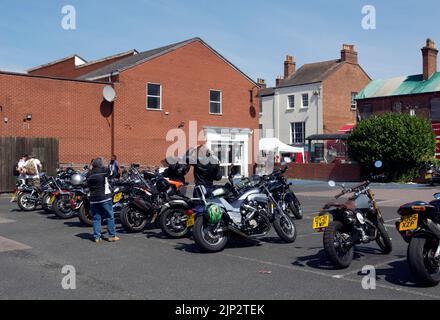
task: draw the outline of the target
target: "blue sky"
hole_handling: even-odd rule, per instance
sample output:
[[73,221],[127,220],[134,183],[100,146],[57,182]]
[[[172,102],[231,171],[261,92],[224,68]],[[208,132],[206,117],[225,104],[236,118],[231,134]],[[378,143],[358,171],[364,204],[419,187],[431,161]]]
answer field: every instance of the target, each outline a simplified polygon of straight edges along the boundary
[[[283,73],[283,62],[286,54],[294,55],[298,66],[311,62],[339,58],[342,43],[355,43],[358,49],[360,63],[372,78],[382,78],[400,75],[421,73],[422,67],[420,50],[428,36],[432,38],[440,45],[440,30],[438,26],[440,2],[435,0],[402,1],[352,0],[311,0],[305,1],[283,0],[131,0],[122,1],[82,0],[40,1],[20,0],[3,0],[0,9],[0,70],[19,71],[76,53],[89,61],[134,48],[141,51],[199,36],[254,79],[261,77],[266,79],[269,84],[273,84],[275,77]],[[361,10],[364,5],[374,5],[377,11],[377,30],[364,30],[361,26],[362,15]],[[69,4],[76,8],[77,20],[77,29],[66,31],[61,26],[62,15],[61,8]]]

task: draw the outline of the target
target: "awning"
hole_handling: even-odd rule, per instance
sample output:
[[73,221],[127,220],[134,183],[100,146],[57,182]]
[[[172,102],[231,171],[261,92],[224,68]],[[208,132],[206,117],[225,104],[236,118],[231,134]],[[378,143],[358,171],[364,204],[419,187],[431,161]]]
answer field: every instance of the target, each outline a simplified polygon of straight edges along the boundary
[[348,133],[352,131],[355,127],[357,125],[353,124],[347,124],[345,125],[338,130],[338,132],[344,133]]
[[304,148],[300,147],[294,147],[286,144],[280,141],[279,139],[275,138],[264,138],[259,141],[259,145],[260,151],[273,151],[281,153],[281,152],[286,153],[298,153],[302,154],[303,160],[304,162],[304,155],[305,153]]

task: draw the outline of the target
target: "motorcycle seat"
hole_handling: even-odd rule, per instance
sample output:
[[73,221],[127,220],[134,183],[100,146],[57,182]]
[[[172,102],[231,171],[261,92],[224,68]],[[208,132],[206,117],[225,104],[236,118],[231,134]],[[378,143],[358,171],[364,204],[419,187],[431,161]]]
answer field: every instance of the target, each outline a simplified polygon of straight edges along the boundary
[[355,206],[355,202],[351,200],[350,200],[343,204],[334,202],[327,203],[324,207],[325,210],[329,209],[333,207],[337,209],[344,210],[349,210],[354,211],[356,207]]

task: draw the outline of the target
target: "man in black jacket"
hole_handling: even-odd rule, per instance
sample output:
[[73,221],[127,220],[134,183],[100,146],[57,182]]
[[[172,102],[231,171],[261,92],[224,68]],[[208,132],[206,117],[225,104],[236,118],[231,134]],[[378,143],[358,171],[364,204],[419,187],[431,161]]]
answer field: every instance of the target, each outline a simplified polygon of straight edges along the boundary
[[[219,159],[215,157],[209,149],[205,146],[199,146],[198,148],[194,149],[188,151],[188,160],[190,164],[194,166],[194,178],[196,186],[204,186],[209,194],[211,193],[214,187],[214,181],[221,180],[222,176]],[[197,198],[200,196],[197,189],[194,189],[193,197]]]
[[89,196],[90,206],[90,210],[93,217],[93,221],[94,239],[96,243],[100,243],[102,241],[101,236],[101,222],[103,217],[107,217],[108,232],[109,236],[107,241],[112,242],[121,240],[116,235],[114,214],[112,204],[112,192],[108,181],[111,175],[109,168],[105,166],[105,162],[103,158],[98,158],[93,160],[92,164],[92,168],[87,177],[87,184],[90,191]]

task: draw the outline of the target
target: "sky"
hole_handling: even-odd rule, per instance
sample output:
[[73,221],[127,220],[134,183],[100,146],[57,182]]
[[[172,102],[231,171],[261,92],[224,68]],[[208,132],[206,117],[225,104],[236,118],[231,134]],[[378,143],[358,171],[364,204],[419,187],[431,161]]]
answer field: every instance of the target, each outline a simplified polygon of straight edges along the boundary
[[[75,53],[89,61],[132,49],[143,51],[195,37],[200,37],[252,78],[264,78],[269,85],[273,85],[276,77],[283,74],[283,62],[287,54],[294,56],[299,68],[302,64],[339,58],[342,43],[355,44],[359,53],[359,62],[369,75],[374,79],[422,73],[421,49],[429,36],[440,45],[440,30],[438,23],[440,16],[440,1],[436,0],[332,0],[309,0],[305,1],[283,0],[129,0],[122,1],[105,0],[2,0],[0,10],[0,70],[22,72],[29,68],[71,55]],[[74,6],[76,13],[76,30],[66,30],[62,28],[62,8],[66,5]],[[365,30],[362,26],[362,8],[366,5],[373,5],[376,11],[376,29]]]

